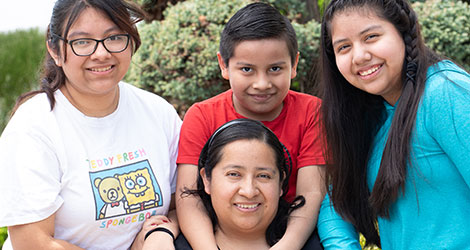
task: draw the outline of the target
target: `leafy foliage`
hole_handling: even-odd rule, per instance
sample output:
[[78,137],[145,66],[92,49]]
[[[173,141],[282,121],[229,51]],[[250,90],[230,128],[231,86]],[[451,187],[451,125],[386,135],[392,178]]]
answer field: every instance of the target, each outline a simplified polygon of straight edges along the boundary
[[0,132],[2,131],[8,119],[8,114],[14,104],[17,97],[24,92],[31,90],[32,87],[38,85],[39,68],[45,52],[45,47],[44,34],[37,29],[23,30],[14,32],[4,33],[0,33],[0,121]]
[[422,29],[422,33],[428,46],[434,50],[454,60],[470,72],[470,8],[469,4],[461,1],[441,0],[429,0],[425,2],[417,2],[412,5],[417,13]]
[[[182,114],[184,110],[194,102],[203,100],[221,92],[229,87],[226,80],[221,78],[216,56],[218,49],[219,37],[224,25],[237,10],[252,1],[248,0],[187,0],[165,9],[165,20],[140,25],[139,29],[142,35],[143,44],[140,50],[134,57],[130,72],[127,76],[127,80],[141,87],[161,95],[170,100]],[[430,0],[424,3],[418,0],[413,3],[422,24],[423,35],[427,44],[433,49],[462,64],[466,69],[470,69],[470,11],[468,5],[459,1],[443,0]],[[306,1],[280,0],[264,0],[271,3],[283,13],[293,20],[293,25],[296,30],[299,43],[300,59],[298,69],[298,76],[292,81],[292,88],[299,91],[315,94],[315,87],[318,80],[318,69],[320,25],[314,19],[304,24],[296,23],[297,17],[304,15],[303,10]],[[327,0],[322,0],[319,6],[323,7]]]
[[[134,56],[132,65],[126,79],[140,87],[154,92],[170,100],[174,104],[181,114],[191,104],[211,97],[229,88],[228,82],[221,77],[216,55],[221,32],[225,24],[234,13],[243,6],[251,2],[250,0],[188,0],[166,9],[165,18],[162,22],[143,23],[139,27],[143,43],[138,53]],[[319,24],[314,21],[310,21],[306,24],[293,24],[298,34],[301,57],[298,70],[298,76],[293,83],[294,89],[306,91],[312,86],[310,79],[315,77],[310,70],[318,53]],[[276,4],[286,4],[285,9],[289,1],[281,1]]]
[[312,20],[305,24],[292,23],[296,32],[298,43],[300,56],[297,71],[297,77],[292,80],[292,88],[299,91],[307,93],[316,94],[316,84],[319,80],[319,66],[318,64],[320,52],[320,31],[321,27],[319,23],[314,20]]
[[0,249],[3,245],[3,244],[7,237],[7,228],[5,227],[1,228],[0,229]]
[[241,7],[250,2],[246,0],[223,1],[217,0],[194,0],[179,3],[165,10],[165,20],[160,22],[156,21],[148,24],[141,24],[139,29],[143,43],[137,54],[133,57],[133,63],[127,76],[127,80],[133,82],[138,86],[154,92],[175,102],[179,101],[177,108],[185,108],[185,104],[189,105],[194,102],[206,99],[229,88],[228,83],[221,77],[216,54],[218,50],[219,37],[224,25],[233,14]]

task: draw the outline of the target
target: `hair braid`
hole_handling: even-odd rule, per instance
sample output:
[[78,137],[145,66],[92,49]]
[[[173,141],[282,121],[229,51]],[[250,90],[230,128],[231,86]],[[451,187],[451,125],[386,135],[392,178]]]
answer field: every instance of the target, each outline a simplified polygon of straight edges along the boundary
[[377,179],[371,194],[370,201],[375,213],[380,216],[389,217],[389,207],[398,197],[399,191],[404,192],[405,183],[411,148],[410,143],[416,119],[420,98],[424,90],[424,79],[423,72],[427,69],[426,59],[423,55],[424,49],[424,44],[421,38],[417,17],[415,13],[405,1],[400,0],[395,1],[395,8],[400,10],[395,12],[399,14],[399,20],[403,22],[396,25],[402,34],[405,46],[405,60],[403,65],[403,69],[402,82],[403,80],[402,94],[396,106],[396,111],[392,121],[392,125],[390,131],[384,151]]

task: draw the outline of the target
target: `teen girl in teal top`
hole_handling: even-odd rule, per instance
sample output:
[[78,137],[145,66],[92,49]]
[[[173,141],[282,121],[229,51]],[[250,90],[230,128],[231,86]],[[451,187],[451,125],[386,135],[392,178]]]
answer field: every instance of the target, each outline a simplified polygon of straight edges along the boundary
[[[327,178],[330,182],[329,195],[323,203],[318,222],[318,229],[325,249],[361,249],[357,239],[358,231],[365,235],[367,242],[379,245],[384,249],[466,249],[470,240],[470,154],[470,75],[450,61],[442,61],[424,45],[415,14],[406,1],[376,0],[333,0],[327,8],[322,25],[322,38],[324,85],[323,110],[328,149],[331,157],[328,161]],[[330,207],[329,198],[335,210]]]

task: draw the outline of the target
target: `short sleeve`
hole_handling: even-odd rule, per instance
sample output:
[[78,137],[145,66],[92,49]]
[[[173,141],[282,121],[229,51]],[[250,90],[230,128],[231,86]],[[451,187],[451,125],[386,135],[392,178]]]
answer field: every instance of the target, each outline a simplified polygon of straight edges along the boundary
[[306,122],[305,131],[300,141],[300,144],[298,160],[298,166],[301,167],[312,165],[324,165],[325,161],[323,155],[323,148],[324,140],[322,132],[322,125],[320,117],[321,117],[320,113],[321,101],[315,98],[307,112],[309,116]]
[[197,104],[191,107],[185,115],[181,129],[179,145],[179,150],[177,164],[190,164],[197,165],[200,153],[210,135],[210,127],[207,120],[204,116],[202,111]]
[[172,174],[170,177],[171,183],[171,192],[174,193],[176,192],[176,175],[177,177],[176,171],[177,167],[176,166],[176,162],[178,154],[178,150],[179,136],[181,128],[181,124],[182,124],[181,120],[173,108],[172,110],[168,111],[172,113],[171,119],[172,117],[172,122],[170,122],[170,131],[172,132],[169,136],[168,141],[169,139],[170,165],[171,169],[173,169]]
[[48,217],[54,213],[62,204],[64,200],[60,197],[61,185],[61,172],[58,159],[46,137],[32,132],[16,131],[4,133],[0,139],[0,159],[2,159],[2,163],[0,167],[0,190],[2,190],[2,201],[0,207],[0,226],[9,226],[34,222],[39,221]]

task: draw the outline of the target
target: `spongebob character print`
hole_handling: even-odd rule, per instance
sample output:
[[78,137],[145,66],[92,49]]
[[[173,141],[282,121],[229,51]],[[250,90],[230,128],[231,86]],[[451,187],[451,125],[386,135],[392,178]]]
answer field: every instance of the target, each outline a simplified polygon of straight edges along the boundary
[[95,199],[96,211],[96,219],[103,219],[128,214],[134,213],[161,206],[163,203],[161,191],[158,183],[152,171],[148,161],[144,160],[136,163],[98,172],[90,172],[90,179],[93,184],[93,190]]

